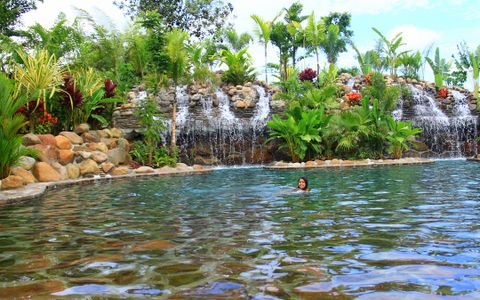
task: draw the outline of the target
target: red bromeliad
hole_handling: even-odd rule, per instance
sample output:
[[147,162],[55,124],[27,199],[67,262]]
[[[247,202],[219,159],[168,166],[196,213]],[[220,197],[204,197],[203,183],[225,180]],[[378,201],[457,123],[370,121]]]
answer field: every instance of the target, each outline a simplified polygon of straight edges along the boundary
[[350,106],[351,105],[356,105],[360,104],[361,99],[362,97],[360,93],[352,92],[350,92],[345,95]]
[[313,81],[317,76],[317,72],[310,68],[305,68],[299,75],[299,79],[302,81]]
[[448,89],[445,87],[443,87],[439,89],[438,92],[438,96],[442,98],[447,98],[448,96]]

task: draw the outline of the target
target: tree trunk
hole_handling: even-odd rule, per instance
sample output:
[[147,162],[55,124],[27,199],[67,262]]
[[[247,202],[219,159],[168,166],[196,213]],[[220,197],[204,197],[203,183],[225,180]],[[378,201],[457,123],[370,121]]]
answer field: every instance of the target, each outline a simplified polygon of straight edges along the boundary
[[318,50],[315,51],[316,55],[317,67],[317,77],[319,74],[319,55]]
[[265,81],[267,85],[268,83],[267,68],[267,43],[265,45]]
[[176,101],[176,85],[174,85],[174,94],[173,109],[172,116],[171,135],[171,146],[172,150],[175,148],[176,144]]

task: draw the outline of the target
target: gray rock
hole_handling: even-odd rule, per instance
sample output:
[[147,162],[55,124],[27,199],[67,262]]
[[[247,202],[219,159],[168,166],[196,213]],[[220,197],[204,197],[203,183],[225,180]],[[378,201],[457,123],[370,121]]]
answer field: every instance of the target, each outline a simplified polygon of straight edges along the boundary
[[116,166],[120,165],[121,164],[126,164],[128,161],[129,155],[128,157],[128,152],[121,148],[114,148],[116,149],[109,150],[107,153],[109,161],[115,165]]

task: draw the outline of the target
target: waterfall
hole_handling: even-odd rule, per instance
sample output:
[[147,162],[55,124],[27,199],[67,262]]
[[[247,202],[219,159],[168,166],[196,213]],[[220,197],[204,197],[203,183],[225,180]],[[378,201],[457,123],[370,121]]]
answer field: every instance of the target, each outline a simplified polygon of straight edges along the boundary
[[456,91],[452,91],[453,101],[453,107],[450,114],[448,109],[442,111],[436,99],[426,91],[415,86],[409,85],[412,95],[410,117],[404,108],[406,105],[401,99],[396,109],[392,114],[396,120],[405,119],[411,119],[414,126],[422,128],[421,137],[431,150],[433,156],[452,158],[463,157],[466,155],[471,155],[472,149],[467,152],[466,144],[474,141],[477,131],[477,117],[471,115],[466,96],[461,93]]
[[256,130],[264,127],[267,119],[270,113],[270,98],[268,94],[263,87],[256,85],[255,84],[255,88],[259,95],[259,100],[256,107],[256,110],[252,119],[251,122],[254,131],[255,130]]
[[176,103],[178,111],[177,110],[176,119],[176,126],[180,129],[185,126],[186,123],[189,116],[189,96],[187,92],[187,86],[176,87]]

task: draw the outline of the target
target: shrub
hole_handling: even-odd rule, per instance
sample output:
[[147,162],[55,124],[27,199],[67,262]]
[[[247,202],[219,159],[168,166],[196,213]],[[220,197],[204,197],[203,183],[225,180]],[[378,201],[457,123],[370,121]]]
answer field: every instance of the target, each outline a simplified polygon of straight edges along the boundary
[[299,73],[299,79],[302,81],[313,81],[317,76],[317,72],[310,68],[307,68],[305,69]]

